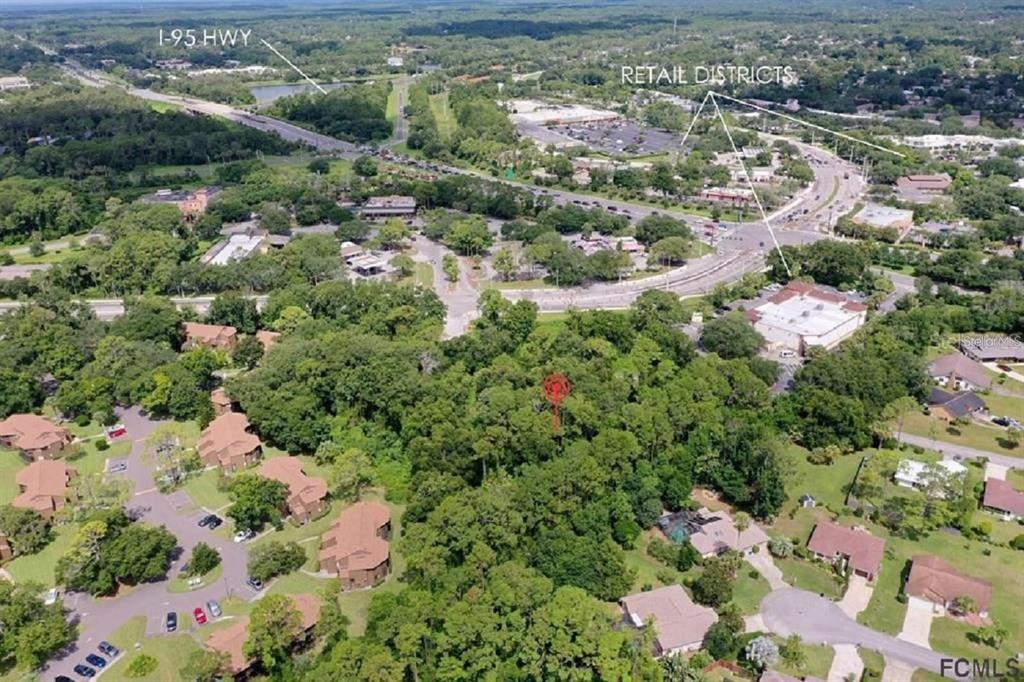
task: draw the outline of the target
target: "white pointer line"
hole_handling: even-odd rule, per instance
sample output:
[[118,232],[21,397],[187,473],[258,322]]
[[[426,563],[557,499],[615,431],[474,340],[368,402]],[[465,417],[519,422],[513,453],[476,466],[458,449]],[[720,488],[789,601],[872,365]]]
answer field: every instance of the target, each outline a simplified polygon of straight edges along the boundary
[[770,223],[766,212],[759,198],[742,156],[737,148],[725,119],[718,105],[717,99],[714,93],[711,93],[711,101],[726,134],[735,155],[739,161],[745,178],[765,225],[768,229],[776,250],[789,277],[791,278],[792,274],[776,236],[774,231]]
[[271,50],[307,81],[319,90],[323,94],[328,94],[327,91],[314,81],[293,63],[288,59],[274,47],[264,39],[260,39],[260,42]]
[[801,120],[795,117],[765,108],[758,105],[717,92],[710,92],[715,97],[719,97],[754,109],[762,112],[774,115],[813,129],[873,148],[877,150],[889,153],[897,156],[901,158],[906,158],[905,154],[883,147],[879,145],[856,138],[846,134],[830,130],[821,126]]
[[694,114],[680,144],[680,148],[684,147],[688,137],[692,130],[697,119],[699,118],[708,99],[711,95],[711,91],[709,89],[697,110]]

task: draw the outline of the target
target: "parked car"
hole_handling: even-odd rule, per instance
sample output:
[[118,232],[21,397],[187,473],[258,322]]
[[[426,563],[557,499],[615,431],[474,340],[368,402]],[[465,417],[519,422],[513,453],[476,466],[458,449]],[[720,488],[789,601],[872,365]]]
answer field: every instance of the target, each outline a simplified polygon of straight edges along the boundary
[[235,543],[239,543],[244,542],[256,536],[252,530],[246,530],[240,530],[235,533],[233,540]]
[[223,520],[219,517],[215,515],[211,515],[211,519],[208,526],[211,530],[215,529],[223,524]]
[[193,612],[194,619],[198,625],[202,625],[206,623],[208,619],[204,610],[200,607],[196,607]]
[[103,669],[106,665],[106,660],[103,658],[95,654],[90,654],[86,656],[87,663],[88,663],[96,668]]
[[258,591],[262,590],[264,585],[262,581],[252,577],[249,577],[246,582],[253,590]]
[[992,418],[992,422],[998,425],[1006,427],[1010,425],[1010,419],[1005,416],[998,416]]
[[58,675],[54,680],[54,682],[73,682],[75,681],[71,678],[63,675]]
[[107,470],[108,473],[119,473],[123,472],[127,470],[127,464],[122,461],[121,462],[117,462],[109,466]]
[[206,604],[207,609],[213,618],[217,618],[222,615],[222,611],[217,601],[215,600],[209,600]]
[[90,678],[94,677],[96,673],[95,669],[88,666],[81,664],[77,664],[73,669],[76,674],[83,677]]
[[177,625],[177,614],[174,612],[167,612],[165,619],[165,628],[167,632],[172,632],[176,631]]
[[101,641],[98,645],[99,651],[107,656],[112,659],[118,656],[121,651],[115,646],[106,641]]

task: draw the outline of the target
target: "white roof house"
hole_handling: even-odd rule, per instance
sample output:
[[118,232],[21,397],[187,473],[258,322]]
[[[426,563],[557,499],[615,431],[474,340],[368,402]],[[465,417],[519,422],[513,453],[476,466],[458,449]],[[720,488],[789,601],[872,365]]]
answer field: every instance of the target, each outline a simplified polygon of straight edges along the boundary
[[899,462],[894,478],[895,482],[901,486],[911,488],[921,488],[927,485],[934,476],[941,479],[946,486],[954,480],[953,479],[965,476],[967,471],[966,467],[959,463],[951,460],[942,460],[938,462],[922,462],[908,459],[904,459]]
[[264,235],[233,234],[221,248],[215,252],[208,262],[209,265],[226,265],[235,260],[242,260],[248,257],[258,249],[264,240]]

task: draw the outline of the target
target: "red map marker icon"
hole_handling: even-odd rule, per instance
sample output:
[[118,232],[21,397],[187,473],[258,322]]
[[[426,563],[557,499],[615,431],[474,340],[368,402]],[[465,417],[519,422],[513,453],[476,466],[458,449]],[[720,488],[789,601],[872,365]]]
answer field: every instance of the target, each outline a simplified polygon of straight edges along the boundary
[[552,373],[545,378],[542,387],[546,400],[553,406],[553,431],[560,431],[560,405],[563,400],[571,394],[572,386],[568,378],[559,373]]

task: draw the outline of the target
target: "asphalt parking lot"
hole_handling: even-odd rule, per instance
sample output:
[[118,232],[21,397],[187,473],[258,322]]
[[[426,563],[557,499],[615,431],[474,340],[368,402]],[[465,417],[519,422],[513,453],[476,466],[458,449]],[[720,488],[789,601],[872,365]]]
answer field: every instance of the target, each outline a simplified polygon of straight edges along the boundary
[[608,121],[602,122],[556,126],[552,126],[551,129],[588,145],[592,150],[610,154],[629,154],[633,155],[662,153],[679,149],[682,138],[672,133],[644,126],[632,121]]

